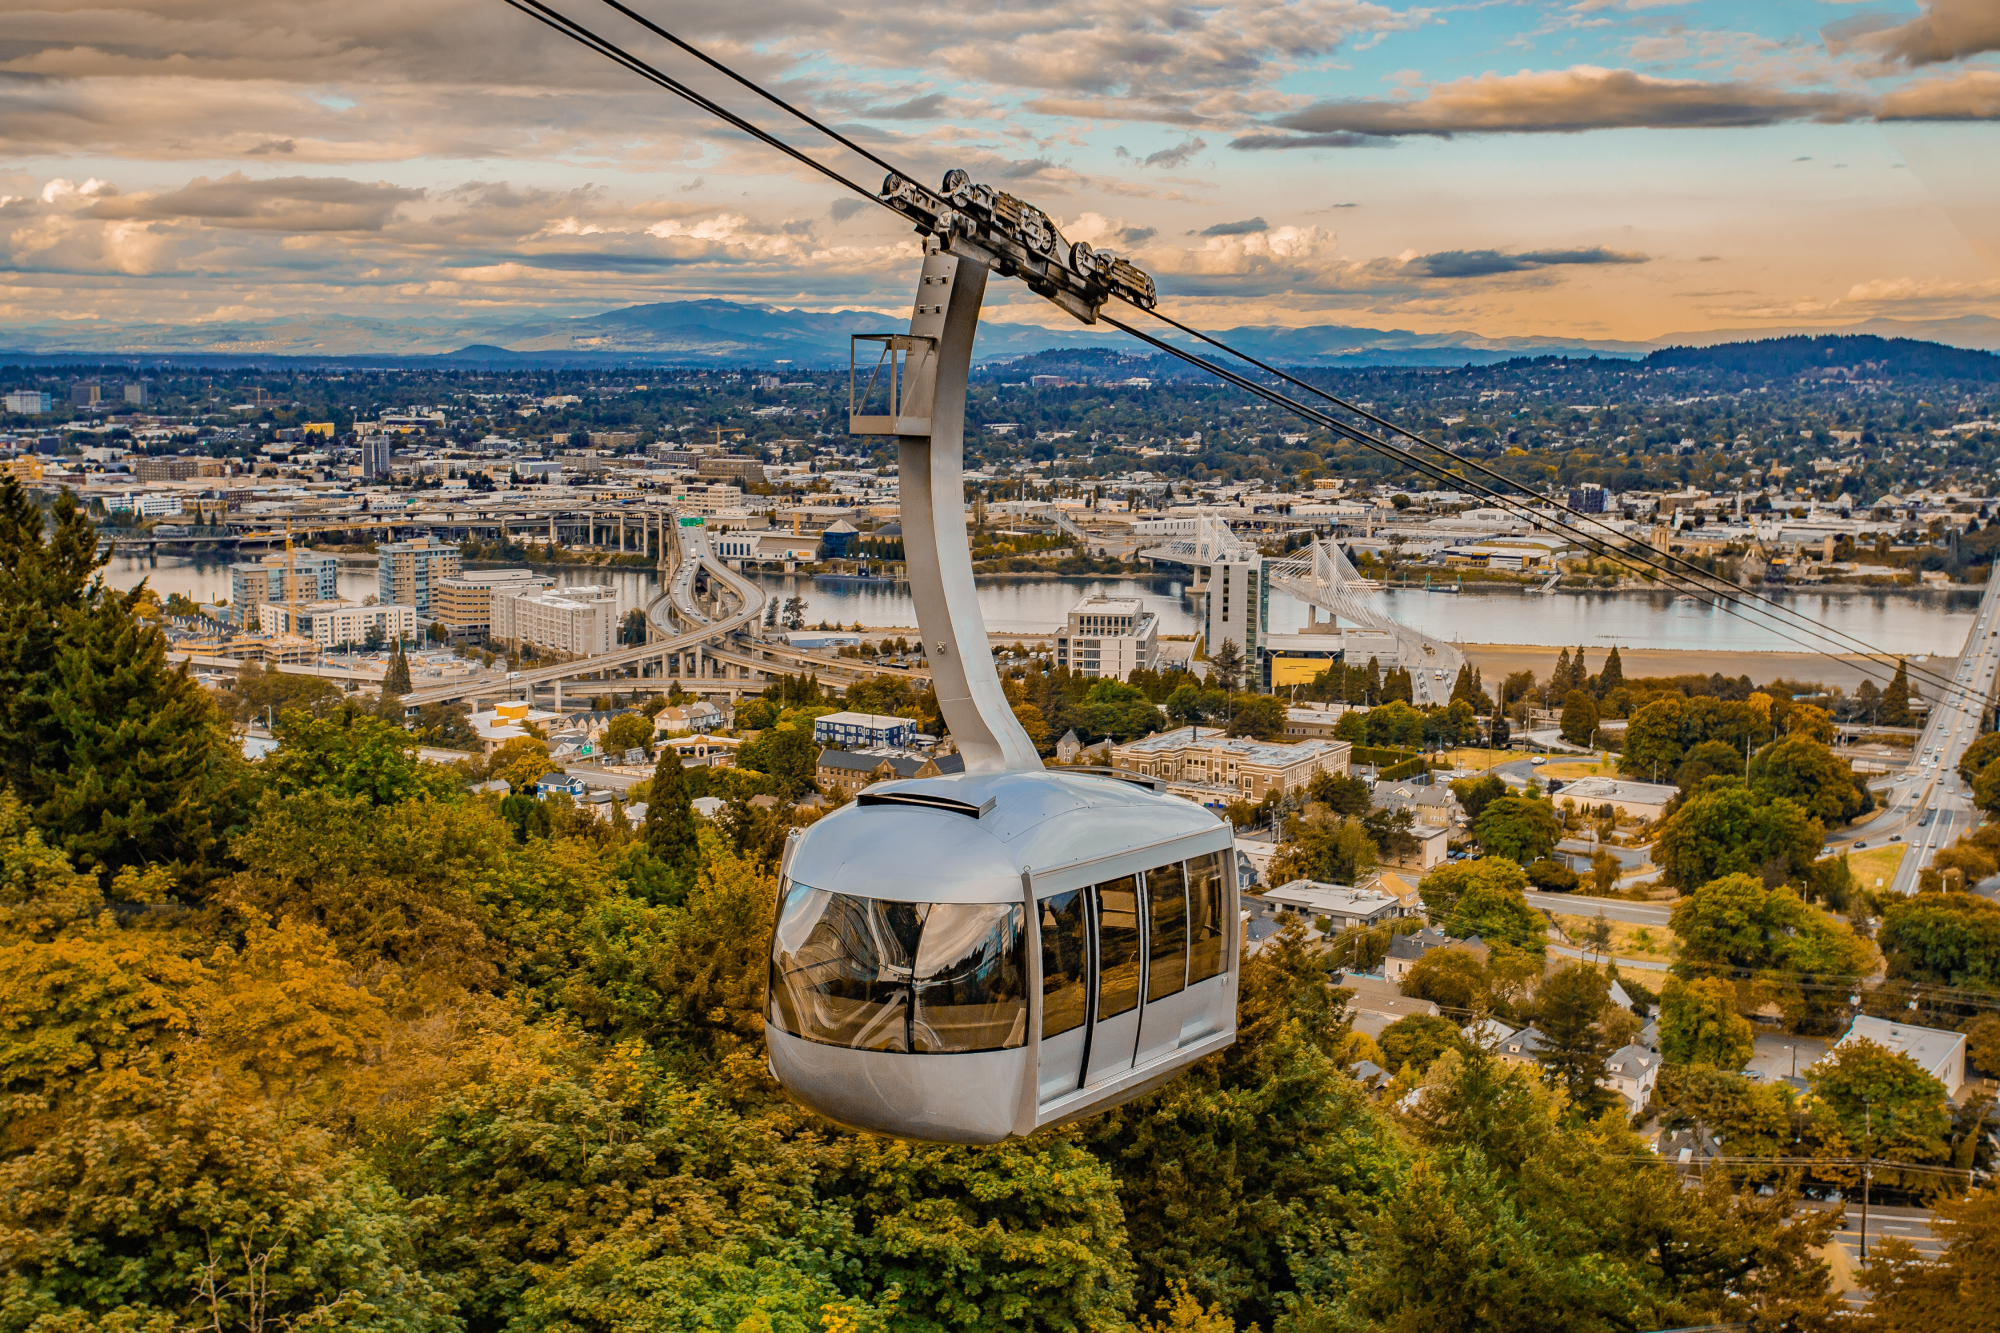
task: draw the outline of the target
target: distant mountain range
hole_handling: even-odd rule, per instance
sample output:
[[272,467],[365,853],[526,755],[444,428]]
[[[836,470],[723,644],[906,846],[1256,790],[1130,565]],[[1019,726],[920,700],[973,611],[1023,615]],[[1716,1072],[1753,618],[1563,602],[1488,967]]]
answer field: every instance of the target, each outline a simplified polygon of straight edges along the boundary
[[[386,364],[454,362],[470,368],[642,364],[823,368],[847,363],[851,333],[892,331],[901,321],[868,310],[810,312],[712,299],[633,306],[582,317],[377,318],[329,315],[191,324],[122,324],[55,321],[15,326],[1,335],[0,361],[25,362],[154,359],[222,364],[285,360]],[[1215,331],[1215,335],[1260,358],[1286,364],[1336,367],[1484,365],[1526,356],[1643,358],[1658,350],[1827,333],[1824,329],[1717,330],[1683,333],[1646,342],[1535,337],[1489,337],[1464,330],[1431,334],[1318,324],[1304,327],[1245,326]],[[1120,347],[1124,337],[1110,329],[987,322],[980,330],[979,355],[986,362],[1062,350]],[[1932,321],[1875,320],[1837,330],[1838,334],[1921,340],[1957,348],[2000,349],[2000,318],[1970,316]]]

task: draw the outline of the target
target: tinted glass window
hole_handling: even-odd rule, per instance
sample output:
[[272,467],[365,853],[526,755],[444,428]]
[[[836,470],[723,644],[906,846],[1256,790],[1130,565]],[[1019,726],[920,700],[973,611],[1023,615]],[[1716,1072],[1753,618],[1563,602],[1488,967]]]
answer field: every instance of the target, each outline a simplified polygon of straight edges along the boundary
[[1225,890],[1225,852],[1188,860],[1186,867],[1189,910],[1189,954],[1188,983],[1192,984],[1217,976],[1226,970],[1228,896]]
[[1022,909],[1012,904],[940,905],[883,901],[830,893],[797,883],[787,886],[773,942],[769,1014],[773,1025],[808,1040],[866,1050],[926,1053],[999,1049],[1024,1044],[1026,1017],[1025,961],[1021,937]]
[[1086,976],[1087,941],[1084,894],[1078,889],[1046,898],[1039,903],[1044,1017],[1042,1035],[1045,1039],[1080,1027],[1084,1021],[1087,997]]
[[1149,1002],[1175,994],[1184,989],[1187,963],[1187,893],[1183,865],[1177,863],[1147,871],[1145,879],[1150,928],[1147,997]]
[[1027,1015],[1025,962],[1021,938],[1022,907],[1018,904],[936,904],[928,910],[916,952],[913,980],[912,1046],[915,1050],[944,1052],[1004,1049],[1025,1044]]
[[1101,1021],[1133,1010],[1139,1002],[1141,943],[1137,876],[1129,876],[1094,886],[1098,916],[1098,942],[1099,986],[1096,1018]]

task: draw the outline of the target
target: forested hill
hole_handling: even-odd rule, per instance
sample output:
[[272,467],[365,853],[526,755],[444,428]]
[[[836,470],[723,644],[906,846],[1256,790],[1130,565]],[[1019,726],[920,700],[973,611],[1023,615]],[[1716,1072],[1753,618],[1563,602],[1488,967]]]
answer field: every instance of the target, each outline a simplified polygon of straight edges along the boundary
[[1674,346],[1649,353],[1642,363],[1647,369],[1698,369],[1765,378],[1784,378],[1833,372],[1848,378],[1943,378],[1980,382],[2000,382],[2000,355],[1907,338],[1884,338],[1872,335],[1821,335],[1785,337],[1702,347]]

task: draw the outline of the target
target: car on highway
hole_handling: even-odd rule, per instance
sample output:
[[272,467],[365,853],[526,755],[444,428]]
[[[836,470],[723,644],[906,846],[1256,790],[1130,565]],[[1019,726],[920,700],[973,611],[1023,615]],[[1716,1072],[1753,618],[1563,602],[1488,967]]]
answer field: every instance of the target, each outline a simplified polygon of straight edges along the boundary
[[1888,841],[1893,843],[1902,841],[1903,835],[1899,833],[1890,835]]
[[1862,850],[1867,848],[1869,844],[1865,841],[1858,841],[1852,845],[1854,850]]
[[1535,756],[1530,761],[1532,766],[1540,766],[1545,765],[1548,761],[1546,756]]

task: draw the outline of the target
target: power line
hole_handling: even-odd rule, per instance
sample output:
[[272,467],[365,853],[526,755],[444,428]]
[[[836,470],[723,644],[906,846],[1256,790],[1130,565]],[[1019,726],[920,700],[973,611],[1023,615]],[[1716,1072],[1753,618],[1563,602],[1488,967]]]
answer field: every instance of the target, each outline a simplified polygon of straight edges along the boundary
[[[874,192],[670,76],[611,41],[538,0],[504,0],[513,7],[880,206],[888,205]],[[1335,419],[1111,317],[1099,315],[1104,321],[1136,338],[1388,457],[1435,481],[1467,487],[1544,527],[1551,522],[1509,494],[1470,482],[1463,472],[1442,468],[1369,433]],[[1841,631],[1827,631],[1770,599],[1754,594],[1745,599],[1740,590],[1684,559],[1667,553],[1666,561],[1615,548],[1607,537],[1590,534],[1565,521],[1554,525],[1603,554],[1649,566],[1675,586],[1715,597],[1718,609],[1756,625],[1738,606],[1762,602],[1759,614],[1788,616],[1805,622],[1808,630],[1830,643],[1846,639],[1879,667],[1891,655]],[[899,177],[909,174],[616,0],[603,0],[610,7],[843,146]],[[1361,417],[1447,455],[1459,469],[1468,465],[1519,489],[1519,484],[1478,462],[1465,459],[1423,437],[1274,368],[1170,317],[1151,312],[1173,327]],[[1763,623],[1760,627],[1817,655],[1839,661],[1839,655]],[[1969,696],[1959,684],[1919,667],[1914,674],[1930,679],[1948,695]],[[1671,569],[1670,560],[1727,589],[1691,582],[1692,576]]]
[[[1281,380],[1325,400],[1388,431],[1392,431],[1446,456],[1459,466],[1474,469],[1531,497],[1533,490],[1482,462],[1452,452],[1448,447],[1262,361],[1155,309],[1145,312],[1189,336],[1225,352]],[[1743,590],[1685,558],[1675,556],[1668,550],[1658,562],[1633,552],[1621,552],[1625,557],[1664,570],[1667,563],[1682,567],[1685,576],[1713,581],[1716,586],[1707,589],[1714,596],[1736,602],[1746,601]],[[1831,640],[1845,640],[1881,666],[1890,655],[1843,631],[1824,629],[1803,614],[1761,595],[1752,594],[1747,600],[1764,603],[1770,610],[1765,614],[1782,614],[1801,622]],[[1957,683],[1919,666],[1914,673],[1928,677],[1935,685],[1952,691]],[[1588,523],[1588,517],[1550,497],[1548,503],[1559,511]]]

